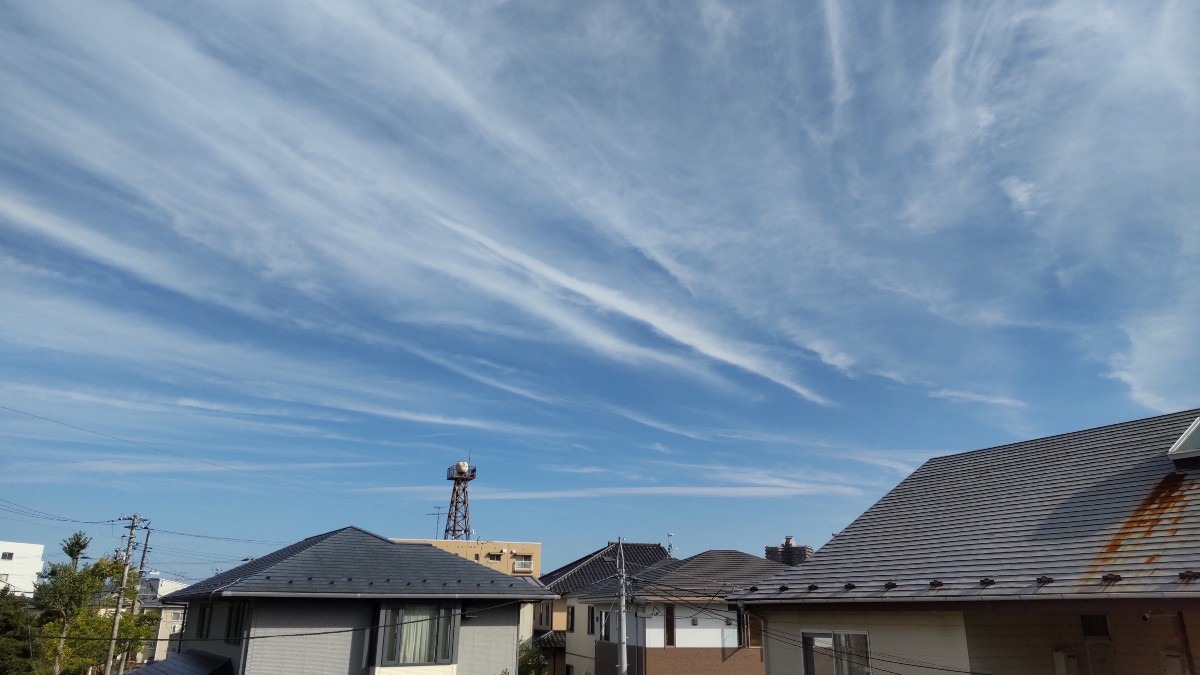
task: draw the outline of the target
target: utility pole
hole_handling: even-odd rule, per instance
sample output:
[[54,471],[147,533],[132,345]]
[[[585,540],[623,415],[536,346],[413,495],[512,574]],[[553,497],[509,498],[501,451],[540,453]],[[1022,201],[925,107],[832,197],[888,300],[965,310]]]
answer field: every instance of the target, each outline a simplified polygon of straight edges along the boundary
[[145,520],[135,514],[127,517],[123,516],[119,519],[130,521],[128,538],[125,550],[121,583],[118,589],[116,607],[114,615],[107,659],[105,665],[104,675],[112,675],[112,663],[117,640],[125,589],[127,583],[130,564],[135,538],[135,530],[138,523]]
[[627,582],[625,560],[623,549],[623,538],[619,536],[618,541],[617,561],[618,565],[619,599],[618,608],[618,675],[627,675],[628,668],[627,657],[626,604]]
[[138,571],[139,575],[143,575],[145,571],[146,560],[149,549],[149,541],[151,532],[148,526],[149,521],[146,521],[147,525],[145,528],[145,537],[142,549],[142,553],[140,559]]

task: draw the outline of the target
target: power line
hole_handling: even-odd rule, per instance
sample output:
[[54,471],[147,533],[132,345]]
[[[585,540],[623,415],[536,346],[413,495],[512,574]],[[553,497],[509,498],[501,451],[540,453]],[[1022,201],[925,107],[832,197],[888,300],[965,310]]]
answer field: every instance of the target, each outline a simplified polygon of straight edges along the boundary
[[248,539],[198,534],[155,528],[155,531],[164,534],[171,534],[181,536],[211,540],[239,543],[262,544],[274,545],[291,543],[292,542]]
[[[912,666],[953,673],[962,673],[966,675],[988,675],[977,671],[956,669],[914,659],[900,655],[891,654],[869,649],[865,652],[848,649],[843,649],[828,653],[835,655],[840,654],[851,654],[895,665]],[[803,637],[790,633],[768,630],[764,625],[763,632],[777,640],[793,646],[804,648]],[[699,610],[711,617],[723,619],[727,618],[708,608],[696,605],[689,600],[666,591],[663,595],[687,607]],[[667,589],[678,591],[693,592],[689,589],[651,582],[643,581],[648,585],[656,586],[660,591]],[[871,664],[871,667],[889,673],[893,672]],[[808,646],[816,651],[825,649],[813,646]]]
[[112,519],[100,521],[89,521],[73,519],[55,515],[18,504],[9,500],[0,498],[0,511],[3,511],[26,517],[44,520],[82,524],[105,524],[117,522],[118,519]]
[[[232,639],[243,640],[259,640],[281,638],[320,636],[351,633],[436,621],[449,617],[459,617],[472,613],[486,612],[517,604],[522,604],[526,600],[513,600],[485,607],[454,611],[444,615],[420,619],[404,620],[397,623],[382,623],[377,625],[303,633],[289,633],[249,636],[250,635]],[[205,638],[182,638],[182,642],[187,643],[226,641],[226,637],[209,637]],[[110,638],[105,638],[85,636],[67,636],[66,640],[83,641],[110,641]],[[58,635],[35,634],[31,637],[39,638],[60,639]],[[148,638],[137,642],[151,642],[166,641],[171,638]]]

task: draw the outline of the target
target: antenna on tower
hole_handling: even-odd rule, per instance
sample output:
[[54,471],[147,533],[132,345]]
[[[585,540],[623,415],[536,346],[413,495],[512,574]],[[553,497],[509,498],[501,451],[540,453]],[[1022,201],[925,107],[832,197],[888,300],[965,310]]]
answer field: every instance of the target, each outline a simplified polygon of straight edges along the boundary
[[471,533],[469,518],[468,483],[475,479],[477,467],[470,465],[468,461],[460,461],[447,468],[447,480],[451,480],[454,484],[443,538],[447,540],[469,540]]
[[436,537],[436,532],[438,524],[441,520],[441,511],[444,507],[440,505],[436,505],[432,508],[435,508],[435,513],[431,514],[424,514],[428,516],[433,516],[435,520],[435,530],[434,537]]

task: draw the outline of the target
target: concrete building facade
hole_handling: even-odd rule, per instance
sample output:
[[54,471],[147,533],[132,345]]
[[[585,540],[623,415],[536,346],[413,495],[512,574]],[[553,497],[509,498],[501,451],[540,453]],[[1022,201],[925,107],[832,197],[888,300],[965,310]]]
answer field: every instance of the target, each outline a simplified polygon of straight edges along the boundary
[[32,596],[37,574],[43,570],[43,559],[44,545],[5,541],[0,541],[0,586],[8,587],[14,593],[25,596]]

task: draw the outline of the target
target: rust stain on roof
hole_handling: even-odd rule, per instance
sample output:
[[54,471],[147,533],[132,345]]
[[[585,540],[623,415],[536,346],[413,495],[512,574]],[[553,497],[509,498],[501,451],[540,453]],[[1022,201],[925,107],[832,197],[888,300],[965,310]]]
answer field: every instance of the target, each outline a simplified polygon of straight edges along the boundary
[[[1161,524],[1173,525],[1178,524],[1188,504],[1188,493],[1194,485],[1186,485],[1186,473],[1172,472],[1159,481],[1105,545],[1095,562],[1095,566],[1102,566],[1113,561],[1118,553],[1137,544],[1138,540],[1152,537]],[[1167,536],[1173,536],[1178,530],[1172,528],[1167,532]],[[1158,555],[1154,554],[1147,558],[1146,562],[1157,559]]]

